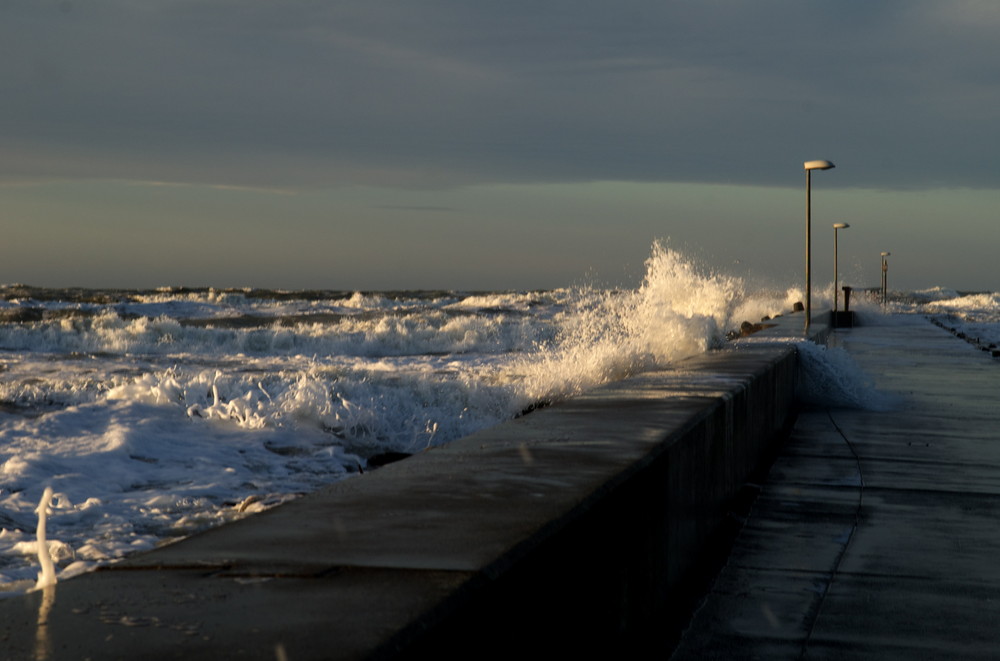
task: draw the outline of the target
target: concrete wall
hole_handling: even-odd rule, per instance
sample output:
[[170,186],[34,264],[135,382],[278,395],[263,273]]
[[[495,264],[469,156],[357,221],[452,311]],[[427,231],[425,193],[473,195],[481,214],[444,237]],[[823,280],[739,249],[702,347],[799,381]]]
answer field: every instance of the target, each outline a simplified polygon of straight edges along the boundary
[[8,658],[49,658],[319,658],[366,659],[445,658],[583,652],[625,655],[662,647],[685,605],[681,596],[749,476],[766,462],[775,438],[792,413],[796,375],[795,331],[779,327],[678,365],[677,369],[640,375],[330,487],[286,505],[56,586],[53,591],[0,601],[0,638]]
[[[522,543],[530,548],[478,589],[478,594],[455,608],[453,616],[401,659],[435,654],[457,659],[487,641],[496,654],[600,653],[619,659],[668,649],[691,605],[690,589],[697,588],[703,561],[713,553],[705,547],[718,541],[747,477],[768,463],[777,436],[792,415],[797,357],[792,346],[709,355],[685,363],[683,375],[651,374],[600,389],[576,402],[526,423],[560,428],[562,416],[611,418],[637,436],[650,438],[642,451],[631,453],[632,463],[608,474],[606,481],[590,493],[579,493],[580,502]],[[600,443],[606,437],[596,428],[578,441]],[[485,443],[506,432],[501,427],[480,438]]]

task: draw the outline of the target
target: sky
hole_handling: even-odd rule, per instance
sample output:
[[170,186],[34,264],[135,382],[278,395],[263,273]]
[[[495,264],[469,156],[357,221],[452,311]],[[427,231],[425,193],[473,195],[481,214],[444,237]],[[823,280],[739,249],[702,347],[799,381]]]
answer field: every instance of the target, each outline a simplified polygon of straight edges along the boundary
[[1000,290],[997,145],[1000,141],[1000,4],[992,0],[697,0],[481,0],[0,0],[0,282],[52,286],[119,287],[190,286],[349,289],[536,289],[591,284],[635,286],[654,240],[664,240],[705,269],[786,287],[805,282],[805,160],[830,159],[837,168],[812,174],[813,283],[820,287],[833,279],[833,222],[850,223],[839,235],[840,280],[860,287],[880,284],[880,251],[890,251],[889,288]]

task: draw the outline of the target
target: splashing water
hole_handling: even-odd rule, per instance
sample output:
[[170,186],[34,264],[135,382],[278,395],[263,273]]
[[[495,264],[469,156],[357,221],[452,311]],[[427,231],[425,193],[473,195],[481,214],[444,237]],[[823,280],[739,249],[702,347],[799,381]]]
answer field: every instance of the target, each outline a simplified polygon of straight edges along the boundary
[[646,262],[646,276],[636,291],[585,290],[580,293],[575,305],[561,318],[559,335],[536,354],[515,363],[513,369],[524,373],[523,391],[527,399],[555,399],[573,395],[597,385],[646,370],[664,367],[683,358],[721,346],[728,331],[739,326],[741,321],[771,316],[788,307],[784,297],[759,292],[748,297],[745,283],[739,278],[701,272],[690,260],[658,240]]
[[876,389],[873,381],[844,349],[837,347],[828,347],[808,342],[801,342],[796,345],[799,353],[799,378],[796,393],[797,397],[802,403],[830,408],[849,408],[879,411],[889,410],[897,403],[892,395]]
[[663,243],[654,243],[643,282],[636,290],[574,289],[466,294],[455,292],[321,293],[165,290],[153,292],[59,292],[11,286],[0,304],[0,590],[27,590],[34,583],[36,546],[28,524],[44,483],[54,486],[50,544],[59,578],[276,504],[368,467],[368,459],[382,452],[417,452],[510,419],[532,404],[569,397],[594,386],[645,370],[658,368],[722,344],[727,330],[788,308],[785,294],[748,294],[743,280],[706,272]]
[[53,496],[52,487],[46,487],[36,510],[38,520],[36,534],[37,555],[41,569],[34,590],[43,589],[56,583],[56,576],[54,563],[48,546],[46,526],[48,512]]

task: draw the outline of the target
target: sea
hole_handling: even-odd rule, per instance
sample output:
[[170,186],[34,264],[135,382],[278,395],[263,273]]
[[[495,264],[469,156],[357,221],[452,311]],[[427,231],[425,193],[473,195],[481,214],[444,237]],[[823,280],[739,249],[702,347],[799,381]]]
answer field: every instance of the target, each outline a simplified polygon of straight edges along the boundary
[[[744,324],[787,313],[802,296],[801,288],[764,286],[704,268],[661,242],[653,244],[642,283],[633,290],[588,286],[540,291],[290,291],[169,287],[150,290],[52,289],[15,284],[0,286],[0,598],[34,589],[39,579],[39,503],[48,488],[53,495],[44,517],[46,545],[59,580],[277,505],[327,485],[530,412],[607,382],[652,369],[668,369],[680,359],[726,345]],[[921,292],[895,292],[884,307],[871,294],[855,296],[853,307],[864,315],[925,315],[976,342],[1000,344],[1000,293],[960,293],[940,288]],[[814,291],[814,306],[830,305],[831,285],[826,298]]]

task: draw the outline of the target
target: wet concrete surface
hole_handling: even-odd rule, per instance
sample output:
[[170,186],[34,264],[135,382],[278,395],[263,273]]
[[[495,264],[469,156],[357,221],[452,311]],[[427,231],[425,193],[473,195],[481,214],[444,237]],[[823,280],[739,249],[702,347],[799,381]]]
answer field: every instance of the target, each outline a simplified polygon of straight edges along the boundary
[[870,319],[873,324],[834,331],[829,344],[846,350],[889,398],[889,410],[814,407],[801,411],[788,442],[770,472],[728,560],[674,652],[672,659],[991,659],[1000,657],[1000,394],[1000,362],[917,316]]

